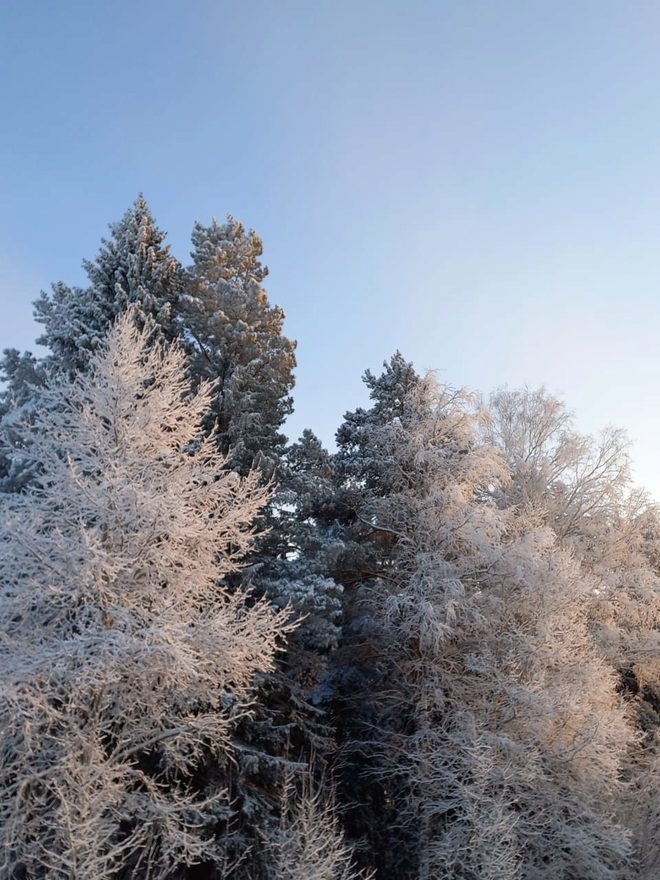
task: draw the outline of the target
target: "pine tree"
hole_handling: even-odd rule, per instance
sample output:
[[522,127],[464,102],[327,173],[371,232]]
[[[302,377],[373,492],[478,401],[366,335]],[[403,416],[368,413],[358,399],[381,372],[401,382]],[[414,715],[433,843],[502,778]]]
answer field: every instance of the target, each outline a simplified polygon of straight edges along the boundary
[[262,241],[230,216],[225,223],[195,224],[192,236],[192,265],[186,270],[182,303],[182,322],[190,359],[190,371],[195,380],[207,379],[214,383],[215,395],[205,424],[240,474],[257,466],[264,480],[276,481],[275,495],[260,521],[262,532],[244,576],[253,589],[279,607],[289,607],[300,625],[292,635],[277,671],[261,677],[254,718],[239,731],[244,748],[239,757],[240,798],[254,826],[261,824],[278,807],[282,771],[292,762],[303,765],[314,755],[321,764],[330,747],[328,722],[317,702],[324,657],[337,641],[340,588],[327,576],[316,553],[299,528],[294,498],[300,470],[292,457],[289,462],[282,424],[291,411],[295,344],[282,334],[284,314],[279,307],[270,305],[263,283],[268,271],[261,263]]
[[177,867],[206,862],[221,864],[227,849],[220,833],[233,816],[229,781],[235,727],[249,713],[255,672],[272,668],[277,645],[290,628],[282,614],[223,585],[252,543],[254,517],[268,499],[256,473],[242,478],[227,469],[214,437],[202,437],[201,425],[213,392],[204,382],[190,396],[183,350],[154,341],[155,327],[149,319],[135,326],[137,307],[130,307],[90,357],[86,373],[47,388],[48,406],[35,416],[28,450],[42,468],[27,492],[6,498],[0,530],[1,621],[0,658],[0,829],[2,877],[169,877]]
[[213,380],[216,390],[208,422],[216,430],[220,449],[230,453],[233,466],[244,474],[256,463],[268,477],[277,471],[286,441],[280,429],[291,411],[295,344],[281,333],[285,314],[278,306],[271,306],[262,283],[268,271],[261,263],[262,242],[253,231],[246,232],[242,224],[229,217],[224,224],[212,223],[208,228],[197,222],[192,233],[192,265],[187,269],[182,309],[186,336],[190,342],[192,375]]

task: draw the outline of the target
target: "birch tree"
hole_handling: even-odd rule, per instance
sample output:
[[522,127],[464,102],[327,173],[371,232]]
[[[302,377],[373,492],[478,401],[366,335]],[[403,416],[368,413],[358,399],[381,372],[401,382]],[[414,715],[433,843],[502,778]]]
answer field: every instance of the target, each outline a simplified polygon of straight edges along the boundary
[[[623,795],[622,767],[635,738],[614,674],[594,645],[585,611],[593,585],[555,541],[552,531],[494,503],[510,477],[501,453],[480,441],[482,415],[467,395],[440,387],[428,377],[410,390],[398,417],[382,424],[363,419],[365,427],[360,433],[360,454],[378,479],[373,492],[364,484],[359,520],[369,524],[375,553],[379,534],[387,536],[385,564],[375,567],[365,593],[375,619],[379,685],[357,695],[356,703],[372,703],[360,750],[371,757],[372,771],[389,780],[387,799],[396,801],[399,845],[408,855],[396,868],[396,876],[425,880],[438,877],[472,880],[609,880],[623,877],[631,859],[627,831],[615,817],[617,802]],[[387,841],[386,828],[376,838]]]

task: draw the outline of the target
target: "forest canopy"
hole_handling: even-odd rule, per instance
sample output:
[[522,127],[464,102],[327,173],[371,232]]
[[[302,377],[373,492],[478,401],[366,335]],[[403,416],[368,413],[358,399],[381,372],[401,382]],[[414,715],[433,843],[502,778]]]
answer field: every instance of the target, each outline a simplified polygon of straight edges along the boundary
[[655,503],[631,478],[630,445],[622,429],[607,427],[597,436],[581,434],[566,404],[543,388],[496,389],[490,395],[441,384],[395,351],[378,373],[364,372],[369,403],[344,414],[332,451],[308,428],[295,442],[286,437],[286,419],[292,413],[296,343],[284,334],[284,312],[267,297],[261,238],[234,218],[193,227],[191,263],[184,265],[174,255],[141,195],[84,264],[88,282],[83,288],[57,282],[34,302],[46,355],[5,350],[0,403],[0,878],[314,880],[653,880],[660,874],[660,515]]

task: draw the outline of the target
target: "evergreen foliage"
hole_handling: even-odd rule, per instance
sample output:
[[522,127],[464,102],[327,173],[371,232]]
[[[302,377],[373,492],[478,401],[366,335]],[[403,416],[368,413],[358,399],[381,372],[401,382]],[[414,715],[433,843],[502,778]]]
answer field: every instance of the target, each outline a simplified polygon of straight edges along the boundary
[[286,441],[280,427],[291,410],[295,344],[282,334],[284,313],[278,306],[271,306],[262,283],[269,270],[261,264],[262,242],[253,231],[247,232],[241,224],[229,216],[224,225],[214,221],[208,228],[196,222],[192,235],[192,264],[186,271],[183,301],[183,322],[190,345],[193,376],[214,380],[215,393],[206,422],[216,430],[220,448],[231,456],[232,466],[244,474],[256,463],[268,477],[276,472]]
[[89,286],[73,289],[59,282],[35,304],[47,356],[5,350],[0,399],[0,844],[0,879],[327,880],[634,880],[656,880],[660,857],[660,515],[654,502],[632,483],[628,438],[612,427],[595,437],[580,435],[563,403],[543,389],[498,390],[486,404],[419,374],[399,352],[364,378],[371,402],[344,415],[333,454],[310,429],[288,446],[284,423],[291,410],[296,345],[283,334],[284,313],[267,298],[261,239],[234,219],[193,227],[191,264],[181,267],[140,195],[85,267]]
[[164,243],[165,235],[157,228],[145,198],[141,194],[120,220],[110,226],[111,236],[103,240],[97,258],[82,262],[90,283],[88,288],[72,288],[60,282],[53,285],[51,294],[42,293],[35,305],[35,318],[44,325],[43,335],[36,341],[50,349],[47,365],[50,369],[72,375],[85,368],[91,355],[102,342],[113,320],[130,305],[135,305],[139,318],[152,317],[166,339],[173,339],[181,267]]
[[39,389],[43,387],[45,380],[45,372],[42,366],[30,352],[21,353],[15,349],[6,349],[0,367],[0,377],[6,385],[0,394],[0,492],[21,491],[31,480],[39,463],[29,460],[24,447],[24,435],[20,427],[23,422],[30,420],[32,412],[38,406]]

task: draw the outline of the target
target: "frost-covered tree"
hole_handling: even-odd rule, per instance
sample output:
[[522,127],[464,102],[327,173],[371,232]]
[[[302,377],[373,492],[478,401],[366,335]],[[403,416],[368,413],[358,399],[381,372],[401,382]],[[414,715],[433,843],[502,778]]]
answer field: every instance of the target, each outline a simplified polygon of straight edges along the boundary
[[502,389],[490,397],[487,439],[502,450],[511,469],[513,479],[507,488],[506,503],[524,506],[528,515],[533,512],[551,527],[562,543],[573,546],[579,545],[581,537],[586,540],[594,522],[601,523],[609,517],[616,517],[630,487],[630,470],[629,441],[622,430],[606,428],[598,438],[579,434],[575,429],[572,415],[561,401],[542,388],[535,390],[526,388],[514,391]]
[[372,406],[368,409],[360,408],[345,414],[343,422],[337,432],[338,457],[337,464],[347,486],[354,486],[359,492],[365,489],[371,494],[382,494],[388,491],[393,476],[391,462],[384,460],[377,450],[373,449],[369,441],[369,429],[400,423],[406,412],[407,402],[413,389],[418,385],[420,378],[413,366],[397,351],[389,360],[383,363],[383,371],[379,377],[367,370],[362,378],[369,391]]
[[265,479],[278,483],[272,501],[260,520],[263,530],[244,575],[252,587],[278,607],[290,607],[299,623],[276,673],[261,677],[255,718],[240,731],[247,747],[241,765],[241,797],[257,825],[279,797],[280,770],[290,761],[306,762],[313,750],[320,759],[329,749],[327,722],[319,708],[310,704],[316,693],[323,664],[322,657],[336,642],[340,589],[326,573],[311,540],[300,540],[303,531],[296,517],[296,489],[301,477],[295,453],[286,458],[286,437],[280,432],[285,418],[291,411],[295,344],[283,334],[284,312],[270,304],[263,283],[268,271],[261,263],[262,245],[260,238],[230,216],[225,223],[195,224],[192,236],[192,265],[186,270],[182,298],[182,321],[192,377],[214,382],[214,395],[205,424],[240,474],[257,467]]
[[46,362],[51,370],[63,371],[71,375],[85,368],[91,355],[102,342],[109,327],[116,317],[133,304],[139,317],[152,317],[166,339],[172,339],[176,331],[175,322],[180,279],[180,266],[165,243],[165,234],[158,229],[145,199],[141,194],[119,221],[110,225],[110,238],[103,239],[97,258],[82,262],[90,283],[86,288],[70,287],[61,282],[53,284],[51,294],[43,293],[35,304],[35,317],[45,328],[38,342],[51,350]]
[[412,364],[405,359],[399,351],[384,363],[382,373],[377,377],[368,369],[362,378],[369,391],[371,406],[346,413],[336,435],[338,449],[334,461],[334,475],[335,493],[329,513],[334,517],[344,544],[344,552],[338,559],[335,568],[337,578],[348,588],[348,605],[352,603],[354,586],[357,590],[387,563],[388,550],[393,546],[393,537],[383,532],[374,533],[372,524],[363,514],[367,500],[388,495],[397,476],[395,463],[372,443],[373,434],[381,429],[399,425],[406,414],[411,395],[421,381]]
[[629,855],[626,830],[613,818],[623,787],[620,769],[635,737],[616,688],[617,678],[595,649],[584,610],[593,586],[569,557],[556,546],[551,532],[497,507],[492,498],[509,478],[502,456],[479,440],[479,416],[463,393],[450,393],[429,379],[416,383],[396,417],[386,422],[362,417],[359,451],[366,473],[378,475],[371,492],[365,483],[357,519],[368,525],[364,540],[371,542],[372,572],[361,591],[374,619],[363,641],[362,663],[373,667],[372,679],[346,698],[349,712],[363,715],[363,734],[352,754],[370,755],[371,773],[382,780],[380,803],[371,798],[373,828],[367,830],[377,850],[383,876],[502,880],[611,880],[623,877]]
[[202,862],[221,864],[226,849],[218,833],[230,821],[234,807],[227,791],[234,728],[249,713],[255,672],[272,668],[274,655],[289,627],[284,616],[222,583],[235,570],[252,542],[254,518],[268,499],[256,473],[241,477],[227,469],[214,437],[202,437],[201,425],[214,393],[207,383],[189,393],[184,351],[154,341],[155,329],[150,321],[135,324],[135,306],[117,320],[106,342],[96,347],[85,373],[46,390],[48,404],[28,427],[30,455],[40,462],[39,475],[25,493],[4,498],[0,531],[0,759],[0,876],[7,878],[171,877],[176,868]]
[[270,864],[270,880],[368,880],[374,875],[354,869],[352,848],[347,843],[337,815],[333,791],[318,787],[310,776],[295,786],[290,779],[283,791],[280,826],[267,838],[267,848]]
[[500,498],[500,503],[516,505],[518,512],[550,526],[561,544],[570,549],[585,573],[594,581],[588,612],[601,651],[621,673],[623,689],[635,699],[641,729],[647,734],[660,723],[660,554],[658,511],[645,493],[631,484],[629,444],[623,432],[609,427],[598,438],[579,434],[564,403],[541,389],[516,391],[500,390],[491,397],[487,436],[505,452],[513,477]]
[[[375,432],[400,423],[407,406],[407,400],[420,381],[413,365],[397,351],[384,365],[380,376],[366,370],[363,380],[369,391],[371,405],[347,413],[336,435],[338,451],[333,458],[332,492],[324,488],[321,512],[327,529],[341,548],[332,559],[331,576],[344,587],[341,645],[333,663],[334,718],[341,750],[341,794],[348,809],[346,816],[351,837],[360,841],[360,852],[370,853],[382,876],[396,876],[405,857],[399,832],[400,826],[390,784],[374,767],[373,750],[365,749],[365,736],[381,722],[381,711],[373,698],[387,686],[388,650],[382,640],[383,633],[369,600],[375,579],[386,576],[395,543],[395,536],[384,530],[375,530],[365,510],[372,501],[389,493],[394,475],[392,464],[371,441]],[[365,865],[373,863],[365,853]]]
[[17,349],[6,349],[0,367],[0,380],[5,384],[0,394],[0,492],[10,492],[19,491],[25,487],[32,478],[35,466],[26,456],[23,447],[23,436],[19,426],[21,422],[30,418],[30,414],[37,404],[39,390],[45,383],[45,373],[43,367],[31,352],[20,353]]
[[[280,482],[269,517],[270,532],[251,559],[244,574],[257,593],[265,595],[276,608],[288,608],[298,625],[288,639],[276,671],[259,676],[259,688],[253,717],[238,731],[247,748],[240,751],[240,797],[248,825],[262,829],[270,842],[281,839],[282,826],[272,829],[271,818],[281,807],[281,788],[293,762],[299,770],[312,762],[324,769],[332,759],[334,748],[330,711],[332,692],[328,682],[328,662],[339,641],[342,608],[342,588],[331,576],[332,562],[342,545],[326,527],[322,515],[323,499],[332,500],[332,459],[309,430],[298,443],[290,445],[280,467]],[[265,854],[266,866],[251,864],[248,880],[272,880],[272,867],[268,867],[272,846]],[[328,840],[328,857],[339,850]],[[280,870],[300,870],[292,864]],[[287,824],[293,816],[286,806]],[[319,827],[319,839],[326,833]],[[290,836],[286,847],[294,845]]]
[[214,380],[215,388],[208,424],[215,428],[221,449],[230,453],[233,466],[245,474],[255,463],[269,476],[277,470],[286,440],[281,431],[282,424],[291,411],[295,344],[282,333],[284,314],[279,306],[271,306],[262,283],[269,270],[261,264],[262,242],[253,231],[246,232],[242,224],[229,217],[223,225],[213,221],[209,227],[197,222],[192,233],[192,264],[186,272],[182,309],[186,337],[190,344],[192,373],[197,377]]
[[[311,652],[309,660],[316,651],[325,654],[336,647],[339,638],[343,588],[331,576],[337,557],[343,550],[342,532],[335,527],[337,497],[333,459],[312,431],[306,429],[299,440],[287,448],[282,470],[283,479],[276,497],[276,508],[273,520],[274,539],[267,545],[268,555],[261,563],[257,581],[277,606],[291,605],[302,620],[290,643],[300,645]],[[297,659],[305,665],[302,656]]]
[[71,287],[61,282],[53,284],[50,294],[43,292],[35,304],[35,319],[44,326],[44,331],[37,341],[50,351],[38,362],[30,353],[6,352],[2,367],[7,383],[0,406],[0,488],[5,491],[19,491],[32,479],[34,468],[25,468],[14,426],[16,419],[30,418],[30,414],[47,404],[39,395],[47,374],[64,374],[70,377],[85,369],[93,352],[101,345],[113,320],[131,305],[135,306],[140,319],[152,318],[165,339],[171,340],[176,332],[176,308],[180,278],[180,266],[164,243],[165,235],[157,228],[145,199],[140,195],[119,222],[110,225],[111,236],[103,242],[95,260],[83,262],[90,284],[87,288]]

